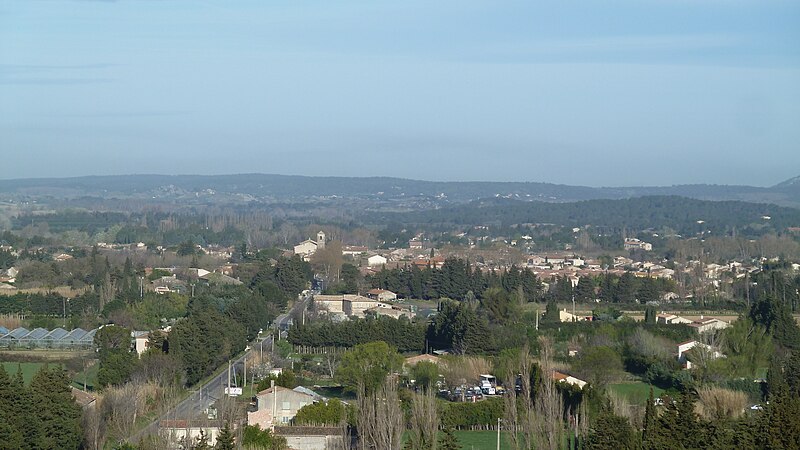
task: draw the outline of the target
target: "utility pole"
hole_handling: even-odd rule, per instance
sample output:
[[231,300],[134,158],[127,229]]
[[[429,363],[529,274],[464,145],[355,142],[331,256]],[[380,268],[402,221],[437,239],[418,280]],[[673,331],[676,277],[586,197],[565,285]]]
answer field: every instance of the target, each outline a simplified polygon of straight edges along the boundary
[[500,436],[501,418],[498,417],[497,422],[497,450],[500,450]]
[[244,358],[243,379],[243,387],[246,387],[246,381],[247,377],[246,376],[247,358],[247,354],[245,352]]
[[143,299],[143,281],[144,277],[140,276],[139,278],[140,284],[140,299]]
[[231,361],[229,360],[228,370],[227,375],[228,375],[228,379],[227,386],[228,386],[227,395],[230,396],[231,380]]
[[273,428],[276,423],[276,416],[277,408],[276,410],[277,398],[277,394],[275,386],[275,381],[273,378],[270,382],[271,390],[273,399],[272,412],[272,416]]
[[537,332],[539,329],[539,317],[540,315],[538,307],[536,311],[535,324],[535,328]]

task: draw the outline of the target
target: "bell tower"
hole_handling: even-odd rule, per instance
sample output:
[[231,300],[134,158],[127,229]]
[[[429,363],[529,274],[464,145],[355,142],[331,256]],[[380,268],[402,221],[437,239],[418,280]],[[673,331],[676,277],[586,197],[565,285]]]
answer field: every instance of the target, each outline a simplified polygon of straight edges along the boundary
[[317,245],[317,249],[324,249],[325,247],[326,241],[326,237],[324,232],[320,230],[317,234],[317,242],[316,240]]

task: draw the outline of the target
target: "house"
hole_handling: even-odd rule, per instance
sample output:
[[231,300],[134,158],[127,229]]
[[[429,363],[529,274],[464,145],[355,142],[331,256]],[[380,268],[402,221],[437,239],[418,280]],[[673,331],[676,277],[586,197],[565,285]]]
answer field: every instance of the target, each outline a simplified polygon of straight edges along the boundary
[[581,389],[589,383],[584,381],[570,375],[559,372],[554,370],[551,376],[552,380],[560,383],[564,383],[572,385],[577,386]]
[[371,299],[383,302],[388,302],[397,300],[397,296],[394,292],[382,289],[372,289],[367,292],[367,297]]
[[369,251],[368,247],[362,246],[342,246],[342,254],[345,256],[356,256],[367,253]]
[[183,281],[177,279],[177,276],[173,274],[174,275],[168,276],[164,276],[157,279],[152,282],[153,290],[158,294],[163,294],[173,292],[181,293],[187,290],[186,286]]
[[222,273],[210,272],[199,277],[203,281],[211,285],[240,285],[244,284],[240,280],[224,274]]
[[368,258],[367,259],[368,266],[372,267],[385,265],[388,261],[386,257],[379,255],[373,255]]
[[65,253],[61,253],[56,255],[55,256],[54,254],[53,259],[58,262],[63,262],[68,260],[73,259],[73,256]]
[[652,244],[645,242],[635,238],[628,238],[624,240],[624,250],[635,250],[637,249],[647,251],[652,251]]
[[713,318],[704,318],[701,315],[701,319],[693,322],[688,325],[688,326],[693,328],[699,334],[705,333],[710,331],[719,330],[726,328],[731,325],[726,322],[719,319]]
[[257,394],[257,411],[248,414],[248,425],[260,425],[262,429],[268,429],[275,425],[284,424],[288,424],[302,407],[314,403],[315,399],[314,395],[275,385],[262,391]]
[[592,316],[582,316],[577,314],[573,315],[574,314],[568,312],[565,308],[559,312],[559,322],[569,322],[588,321],[592,321]]
[[691,340],[680,344],[677,347],[677,358],[679,362],[683,363],[686,369],[691,369],[692,365],[691,361],[687,357],[687,353],[696,348],[708,352],[711,359],[717,359],[725,356],[716,348],[700,342],[696,340]]
[[416,250],[423,249],[423,242],[421,238],[417,237],[410,239],[408,243],[409,249],[414,249]]
[[[411,320],[415,315],[413,312],[393,307],[377,306],[372,308],[367,309],[364,313],[366,315],[370,314],[380,318],[382,316],[389,317],[396,319],[399,319],[404,316]],[[385,305],[380,303],[379,303],[379,305]]]
[[326,295],[320,294],[313,296],[313,301],[316,308],[326,310],[332,314],[344,314],[343,305],[345,295]]
[[693,322],[688,319],[672,314],[667,314],[663,313],[656,316],[656,323],[661,324],[688,324]]
[[349,317],[356,317],[363,318],[367,310],[381,306],[390,308],[392,306],[360,295],[344,294],[342,295],[314,295],[314,304],[319,308],[325,309],[332,314],[343,314]]
[[149,339],[150,331],[132,331],[131,336],[137,355],[141,356],[149,347]]
[[166,440],[168,448],[175,449],[186,448],[184,444],[188,442],[193,444],[203,434],[209,443],[213,448],[220,433],[220,426],[216,421],[202,420],[168,419],[159,421],[159,435]]
[[363,318],[367,310],[378,307],[385,306],[389,306],[367,298],[362,296],[357,295],[355,296],[349,296],[343,300],[343,310],[346,315],[350,317],[356,317]]

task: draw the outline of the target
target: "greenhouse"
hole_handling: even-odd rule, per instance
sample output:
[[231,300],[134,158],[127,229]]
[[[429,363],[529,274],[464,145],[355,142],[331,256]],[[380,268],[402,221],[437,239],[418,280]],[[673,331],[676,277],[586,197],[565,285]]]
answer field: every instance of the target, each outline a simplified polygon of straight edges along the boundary
[[72,349],[87,349],[92,347],[95,334],[97,330],[86,331],[79,328],[69,331],[62,328],[56,328],[51,331],[43,328],[37,328],[30,330],[21,327],[12,330],[2,329],[3,333],[0,333],[0,348],[49,348]]

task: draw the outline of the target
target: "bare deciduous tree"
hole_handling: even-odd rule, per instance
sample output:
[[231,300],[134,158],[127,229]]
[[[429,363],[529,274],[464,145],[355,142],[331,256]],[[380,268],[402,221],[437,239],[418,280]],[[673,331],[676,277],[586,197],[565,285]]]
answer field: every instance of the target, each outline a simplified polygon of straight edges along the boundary
[[541,380],[534,403],[533,438],[535,448],[545,450],[557,450],[561,448],[564,434],[563,413],[563,400],[560,392],[558,391],[552,376],[553,370],[552,353],[553,355],[552,342],[546,338],[541,338],[540,351]]
[[436,450],[437,446],[437,435],[439,427],[439,420],[436,407],[436,399],[432,389],[429,389],[424,392],[413,396],[411,407],[411,414],[409,424],[409,434],[410,448],[413,450]]
[[390,376],[374,393],[367,393],[363,384],[359,386],[357,402],[358,410],[357,420],[358,434],[358,450],[399,450],[401,446],[401,440],[404,427],[404,422],[397,387],[397,380]]

